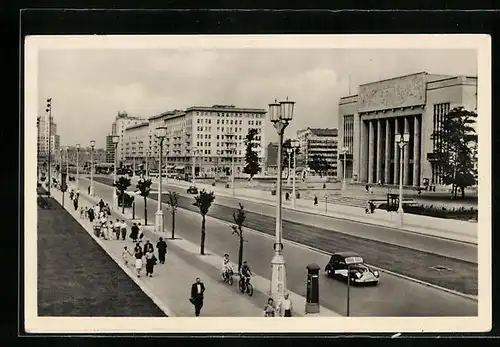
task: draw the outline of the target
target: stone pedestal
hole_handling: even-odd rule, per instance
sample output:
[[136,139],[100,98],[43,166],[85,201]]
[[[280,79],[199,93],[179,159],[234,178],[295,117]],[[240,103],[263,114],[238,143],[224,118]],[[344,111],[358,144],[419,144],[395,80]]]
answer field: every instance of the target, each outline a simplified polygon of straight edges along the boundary
[[274,300],[276,305],[278,305],[282,302],[286,288],[286,270],[285,265],[286,263],[282,254],[280,253],[275,253],[274,257],[273,257],[271,262],[272,270],[271,282],[270,295]]
[[161,211],[157,211],[155,215],[155,232],[160,234],[164,232],[164,224],[163,211],[159,210]]

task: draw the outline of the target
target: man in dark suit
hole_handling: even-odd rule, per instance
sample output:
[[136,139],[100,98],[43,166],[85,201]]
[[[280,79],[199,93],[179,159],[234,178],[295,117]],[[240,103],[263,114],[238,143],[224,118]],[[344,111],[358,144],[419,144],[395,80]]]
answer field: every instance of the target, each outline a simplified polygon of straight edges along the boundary
[[196,278],[196,283],[192,284],[191,291],[191,296],[190,300],[193,304],[195,307],[195,315],[199,317],[201,309],[203,306],[203,300],[205,288],[203,283],[202,283],[200,277]]

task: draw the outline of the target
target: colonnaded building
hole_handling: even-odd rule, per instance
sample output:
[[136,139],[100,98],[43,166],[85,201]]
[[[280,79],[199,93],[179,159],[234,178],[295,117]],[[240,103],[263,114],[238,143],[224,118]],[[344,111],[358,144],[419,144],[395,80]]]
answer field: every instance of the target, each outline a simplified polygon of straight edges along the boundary
[[[445,115],[453,108],[462,106],[467,110],[477,112],[477,77],[438,75],[423,72],[365,84],[359,86],[357,95],[342,97],[339,103],[339,148],[346,147],[346,178],[352,182],[375,183],[381,181],[385,184],[399,184],[399,176],[400,160],[403,159],[403,186],[441,185],[442,181],[434,152],[439,146],[439,138],[433,137],[433,132],[438,129]],[[404,148],[403,158],[400,158],[399,149],[395,141],[395,133],[410,133],[410,141]],[[344,155],[339,149],[338,177],[342,180]]]

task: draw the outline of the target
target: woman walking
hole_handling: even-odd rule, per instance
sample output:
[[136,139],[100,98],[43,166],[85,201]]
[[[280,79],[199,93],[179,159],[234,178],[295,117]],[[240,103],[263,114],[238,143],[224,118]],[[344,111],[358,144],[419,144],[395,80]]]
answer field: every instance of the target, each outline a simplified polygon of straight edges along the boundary
[[156,262],[156,258],[154,254],[152,249],[150,247],[147,252],[145,256],[146,260],[146,276],[153,277],[154,266]]
[[134,249],[135,262],[135,266],[137,273],[137,277],[140,277],[140,273],[142,268],[142,256],[143,258],[142,248],[138,245],[136,245],[136,246]]

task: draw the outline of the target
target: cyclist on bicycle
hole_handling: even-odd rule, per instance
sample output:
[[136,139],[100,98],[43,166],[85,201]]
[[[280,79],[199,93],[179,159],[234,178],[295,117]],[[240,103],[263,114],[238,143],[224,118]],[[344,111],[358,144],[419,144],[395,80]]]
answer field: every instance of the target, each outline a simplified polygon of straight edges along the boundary
[[228,278],[229,273],[233,270],[232,267],[231,263],[229,259],[229,254],[225,252],[222,264],[222,274],[224,278]]
[[253,275],[247,263],[247,261],[244,261],[240,270],[241,275],[241,279],[245,281],[245,286],[248,282],[249,283],[251,276]]

